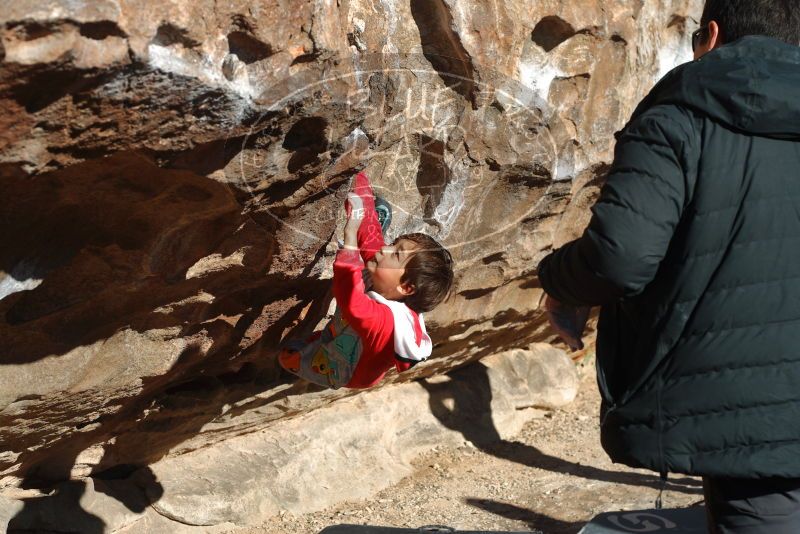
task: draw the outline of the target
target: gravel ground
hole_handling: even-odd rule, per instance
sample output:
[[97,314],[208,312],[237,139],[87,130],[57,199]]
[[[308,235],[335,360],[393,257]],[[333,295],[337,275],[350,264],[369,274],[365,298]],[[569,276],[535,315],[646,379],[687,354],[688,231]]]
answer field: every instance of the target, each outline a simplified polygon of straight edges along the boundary
[[[573,404],[558,412],[543,412],[527,425],[515,439],[479,448],[467,442],[456,448],[439,448],[418,459],[412,475],[368,500],[344,503],[322,511],[300,516],[285,513],[260,526],[233,530],[229,534],[316,534],[328,526],[342,524],[412,527],[435,524],[466,530],[513,531],[540,531],[546,534],[575,534],[592,518],[600,512],[652,508],[658,494],[659,480],[652,473],[612,464],[600,447],[598,422],[599,396],[594,378],[594,363],[590,361],[579,366],[582,379],[580,394]],[[702,500],[700,480],[676,476],[671,478],[663,497],[665,507],[675,508],[689,506]]]

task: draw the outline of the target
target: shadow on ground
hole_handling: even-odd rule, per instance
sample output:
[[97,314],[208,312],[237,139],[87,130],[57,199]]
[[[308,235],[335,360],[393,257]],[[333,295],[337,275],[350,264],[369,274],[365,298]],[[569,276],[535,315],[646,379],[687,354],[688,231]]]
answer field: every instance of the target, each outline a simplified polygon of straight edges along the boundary
[[464,502],[471,506],[513,521],[525,522],[529,528],[537,530],[547,534],[577,534],[585,523],[562,521],[537,512],[510,504],[487,499],[468,498]]
[[[660,489],[661,482],[658,476],[631,472],[615,472],[573,462],[547,454],[530,445],[502,439],[493,422],[491,406],[492,395],[487,368],[482,362],[449,373],[451,381],[435,384],[425,380],[419,382],[430,394],[430,409],[440,422],[448,428],[460,432],[465,438],[487,454],[528,466],[591,480]],[[667,486],[670,490],[701,495],[700,481],[686,477],[670,479]]]

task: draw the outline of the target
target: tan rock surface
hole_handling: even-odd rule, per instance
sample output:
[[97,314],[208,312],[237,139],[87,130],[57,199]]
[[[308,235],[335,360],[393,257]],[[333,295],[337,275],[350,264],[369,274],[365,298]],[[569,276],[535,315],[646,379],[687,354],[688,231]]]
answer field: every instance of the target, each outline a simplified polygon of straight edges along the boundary
[[281,338],[308,331],[323,319],[342,195],[354,170],[365,168],[379,192],[393,203],[395,215],[390,236],[423,229],[443,240],[458,261],[458,294],[427,318],[436,344],[433,358],[410,374],[389,377],[386,384],[439,374],[499,351],[554,339],[540,315],[536,263],[549,249],[580,233],[612,153],[613,135],[658,76],[689,56],[689,36],[700,10],[700,0],[494,2],[442,0],[233,1],[20,0],[3,2],[0,15],[0,168],[2,231],[0,251],[0,485],[32,484],[107,471],[119,477],[141,466],[260,430],[356,394],[348,391],[320,391],[288,397],[274,361]]
[[[539,532],[546,534],[578,534],[587,522],[602,512],[651,510],[661,487],[657,474],[612,463],[600,446],[598,409],[600,401],[592,357],[580,366],[581,380],[580,393],[572,404],[556,411],[542,413],[530,420],[516,436],[489,445],[477,446],[467,441],[457,446],[443,445],[420,456],[413,464],[413,472],[401,481],[367,499],[352,499],[317,512],[303,514],[283,513],[258,526],[231,528],[226,534],[317,534],[327,527],[340,524],[386,526],[415,529],[423,525],[447,525],[460,531]],[[684,508],[702,503],[701,479],[671,475],[663,493],[664,508]]]
[[540,343],[527,350],[517,349],[498,354],[449,374],[369,392],[295,418],[281,421],[262,431],[233,438],[219,444],[160,461],[139,470],[125,480],[88,479],[61,483],[49,495],[30,494],[26,503],[0,497],[6,516],[0,515],[0,523],[18,529],[46,529],[87,532],[113,532],[129,527],[139,532],[172,532],[176,526],[256,525],[285,511],[300,514],[314,512],[347,499],[366,499],[412,473],[412,460],[435,447],[460,445],[465,440],[480,445],[514,437],[531,418],[570,403],[578,392],[578,374],[572,361],[563,351]]

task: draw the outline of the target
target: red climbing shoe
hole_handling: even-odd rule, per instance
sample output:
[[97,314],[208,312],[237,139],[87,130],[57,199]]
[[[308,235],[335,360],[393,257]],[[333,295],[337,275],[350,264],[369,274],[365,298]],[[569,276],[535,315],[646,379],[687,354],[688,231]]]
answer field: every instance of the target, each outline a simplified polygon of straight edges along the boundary
[[295,373],[299,372],[300,366],[300,354],[298,351],[287,349],[283,349],[280,354],[278,360],[280,365],[286,370],[292,373]]

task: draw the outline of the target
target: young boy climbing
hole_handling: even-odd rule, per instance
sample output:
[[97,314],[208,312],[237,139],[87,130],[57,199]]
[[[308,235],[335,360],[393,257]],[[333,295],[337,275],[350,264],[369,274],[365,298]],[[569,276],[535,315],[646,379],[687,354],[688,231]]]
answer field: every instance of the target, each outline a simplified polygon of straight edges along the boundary
[[360,172],[346,203],[347,220],[344,231],[344,246],[338,251],[333,268],[333,293],[338,305],[333,318],[324,329],[305,342],[290,341],[280,353],[279,362],[283,368],[309,381],[330,387],[367,388],[379,382],[392,366],[402,373],[431,355],[432,343],[426,331],[422,314],[431,310],[446,298],[453,284],[453,262],[450,253],[434,239],[426,234],[416,233],[400,236],[390,245],[385,244],[372,190],[366,175]]

